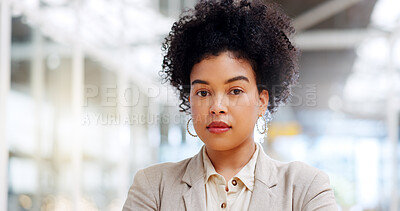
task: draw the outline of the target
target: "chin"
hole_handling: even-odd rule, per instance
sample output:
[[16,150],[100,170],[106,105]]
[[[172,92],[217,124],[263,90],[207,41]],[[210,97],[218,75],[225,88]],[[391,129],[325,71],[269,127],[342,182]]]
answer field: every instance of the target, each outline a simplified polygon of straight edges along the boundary
[[228,141],[230,140],[225,138],[223,139],[214,139],[210,138],[212,139],[207,139],[207,141],[203,141],[203,142],[207,147],[208,148],[213,149],[211,150],[223,151],[232,149],[236,147],[236,145],[231,142]]
[[224,151],[232,149],[231,147],[218,145],[205,145],[208,146],[206,147],[215,151]]

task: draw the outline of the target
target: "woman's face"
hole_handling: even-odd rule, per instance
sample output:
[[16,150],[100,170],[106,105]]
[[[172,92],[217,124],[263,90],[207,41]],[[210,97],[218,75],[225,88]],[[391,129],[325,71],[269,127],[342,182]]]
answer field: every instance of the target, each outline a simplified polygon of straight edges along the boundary
[[218,56],[209,57],[194,65],[190,76],[191,90],[189,99],[193,121],[194,128],[197,134],[207,147],[216,150],[228,150],[233,149],[248,141],[253,141],[253,136],[254,126],[259,116],[265,113],[268,103],[268,92],[264,90],[260,95],[258,91],[254,72],[249,62],[241,59],[237,59],[229,52],[223,52]]

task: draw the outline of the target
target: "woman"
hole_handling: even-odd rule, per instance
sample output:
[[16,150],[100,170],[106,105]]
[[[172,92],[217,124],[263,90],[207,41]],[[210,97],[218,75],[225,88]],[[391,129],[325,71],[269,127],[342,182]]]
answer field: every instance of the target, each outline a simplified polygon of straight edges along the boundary
[[[205,144],[199,153],[192,157],[176,163],[162,163],[139,170],[136,174],[123,210],[161,210],[165,211],[186,210],[228,210],[232,211],[255,210],[337,210],[335,199],[326,174],[317,169],[300,162],[283,163],[269,158],[263,150],[260,144],[254,142],[253,132],[255,125],[261,134],[266,134],[266,116],[275,112],[280,104],[287,102],[290,92],[290,88],[298,79],[298,52],[289,39],[294,32],[289,19],[274,4],[266,4],[259,1],[208,0],[199,2],[194,9],[184,13],[174,25],[163,45],[163,50],[167,52],[164,57],[162,76],[179,90],[181,103],[180,108],[191,115],[195,131],[188,131],[190,135],[197,137]],[[256,124],[259,118],[265,121],[263,125]]]

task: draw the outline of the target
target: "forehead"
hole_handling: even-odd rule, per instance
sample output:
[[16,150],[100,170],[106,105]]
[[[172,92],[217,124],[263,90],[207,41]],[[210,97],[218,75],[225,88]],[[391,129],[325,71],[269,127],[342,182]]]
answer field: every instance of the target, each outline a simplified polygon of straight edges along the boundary
[[233,54],[229,52],[224,52],[216,56],[211,56],[204,59],[198,63],[193,66],[190,76],[191,83],[194,80],[199,79],[212,82],[224,82],[228,79],[239,76],[244,76],[249,79],[250,83],[255,83],[255,74],[253,69],[251,65],[247,60],[235,58]]

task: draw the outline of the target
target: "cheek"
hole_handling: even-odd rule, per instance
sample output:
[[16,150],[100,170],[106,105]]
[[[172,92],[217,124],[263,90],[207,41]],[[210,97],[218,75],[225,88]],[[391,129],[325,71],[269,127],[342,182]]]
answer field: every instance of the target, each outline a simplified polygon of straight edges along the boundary
[[194,126],[196,127],[196,125],[203,124],[204,121],[205,123],[204,118],[205,120],[208,114],[208,108],[205,106],[200,105],[197,101],[196,103],[191,103],[191,115],[193,119]]
[[234,101],[232,101],[232,105],[233,105],[240,109],[244,111],[245,110],[248,115],[256,113],[257,116],[259,107],[259,102],[256,94],[250,94],[248,95],[244,95],[244,96],[239,98]]
[[235,109],[235,121],[240,124],[243,124],[250,125],[253,123],[255,123],[255,120],[258,116],[258,111],[255,106],[251,105],[247,105],[249,106],[237,106]]
[[257,105],[258,101],[255,100],[256,98],[250,96],[245,99],[238,99],[236,105],[231,107],[231,111],[235,113],[235,121],[243,127],[250,128],[248,129],[253,128],[254,125],[258,117],[259,111],[259,106]]
[[192,114],[201,113],[203,113],[207,108],[206,103],[204,101],[198,100],[192,100],[190,104],[191,108]]
[[234,105],[242,107],[253,107],[257,106],[258,102],[258,96],[256,91],[252,90],[235,99],[234,97],[231,101],[233,103],[230,105]]

